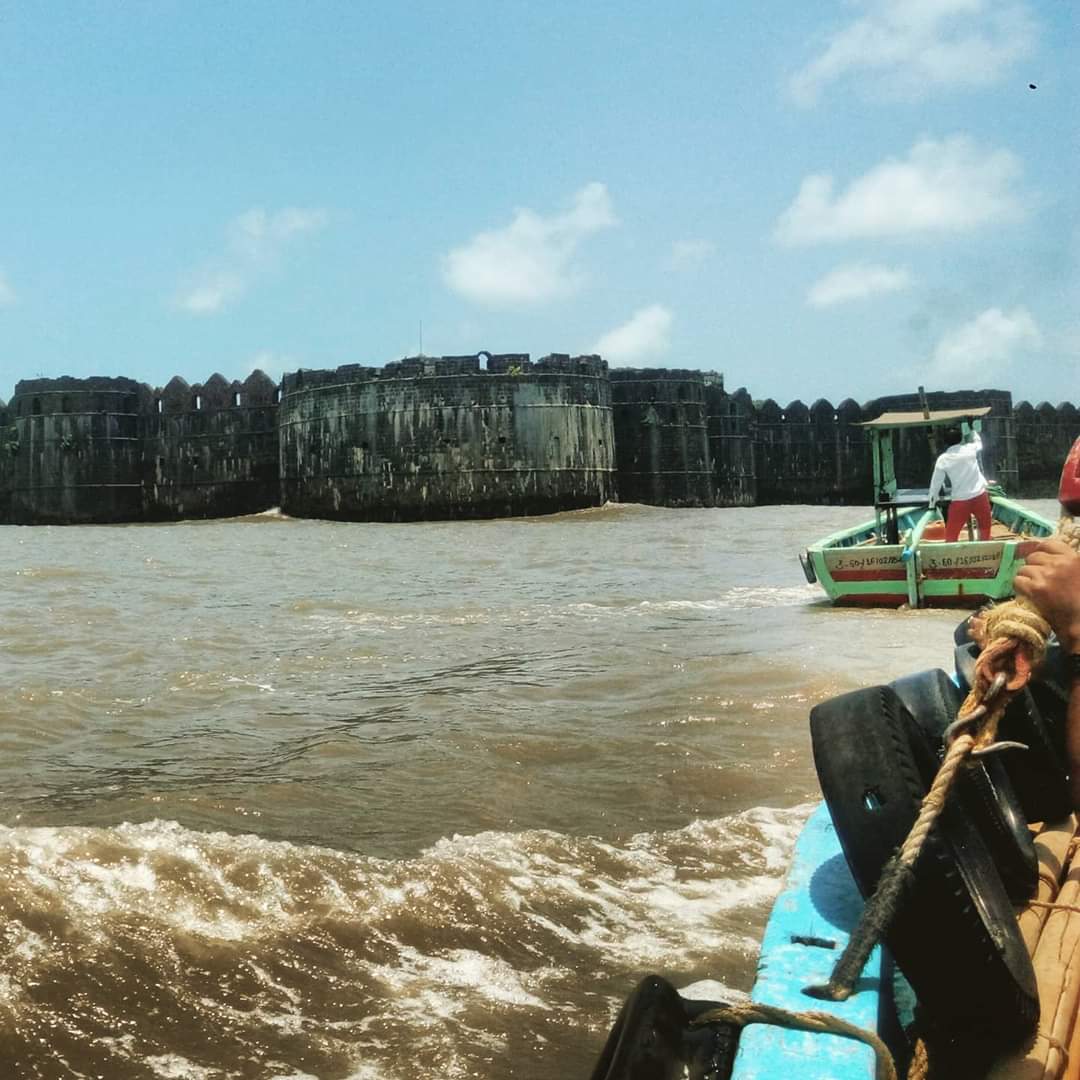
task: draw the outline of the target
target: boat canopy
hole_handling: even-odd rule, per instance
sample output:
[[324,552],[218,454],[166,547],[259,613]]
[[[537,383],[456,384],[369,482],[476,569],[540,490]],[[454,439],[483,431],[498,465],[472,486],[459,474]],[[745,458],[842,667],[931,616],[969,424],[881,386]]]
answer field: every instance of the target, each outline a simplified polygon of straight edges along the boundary
[[900,412],[887,412],[874,419],[862,422],[856,425],[873,429],[890,429],[910,427],[943,425],[963,420],[982,418],[991,412],[990,406],[972,408],[948,410]]

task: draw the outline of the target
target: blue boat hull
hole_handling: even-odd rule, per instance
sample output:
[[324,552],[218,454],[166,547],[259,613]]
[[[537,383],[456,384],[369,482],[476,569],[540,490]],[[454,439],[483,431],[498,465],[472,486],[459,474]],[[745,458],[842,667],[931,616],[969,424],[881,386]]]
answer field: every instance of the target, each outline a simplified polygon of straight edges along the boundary
[[[821,1001],[802,992],[805,987],[826,982],[864,905],[847,865],[825,803],[820,804],[809,818],[798,840],[783,890],[776,900],[764,936],[752,999],[796,1012],[812,1010],[831,1013],[852,1024],[878,1033],[891,1009],[890,964],[883,948],[875,947],[854,994],[845,1002]],[[865,1044],[841,1036],[807,1033],[764,1024],[752,1024],[742,1031],[732,1080],[873,1080],[875,1072],[874,1052]]]

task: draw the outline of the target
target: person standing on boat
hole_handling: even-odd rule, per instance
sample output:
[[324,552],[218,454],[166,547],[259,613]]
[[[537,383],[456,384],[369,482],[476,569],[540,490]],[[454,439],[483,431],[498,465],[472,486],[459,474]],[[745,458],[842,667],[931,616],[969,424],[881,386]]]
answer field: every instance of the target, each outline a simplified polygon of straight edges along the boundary
[[966,442],[959,427],[945,428],[944,435],[947,449],[938,456],[929,486],[929,504],[931,508],[935,506],[946,477],[950,483],[950,500],[945,530],[946,542],[957,542],[961,531],[971,515],[975,515],[980,540],[990,540],[992,513],[986,480],[979,463],[978,454],[982,447],[979,434],[973,431]]

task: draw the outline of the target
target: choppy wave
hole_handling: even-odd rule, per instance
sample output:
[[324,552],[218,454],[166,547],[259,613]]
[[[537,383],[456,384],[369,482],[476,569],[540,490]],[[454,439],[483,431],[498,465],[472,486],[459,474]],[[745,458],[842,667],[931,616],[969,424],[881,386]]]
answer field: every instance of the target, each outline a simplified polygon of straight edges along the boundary
[[494,832],[443,839],[411,860],[389,860],[243,835],[198,832],[166,820],[99,828],[0,828],[0,859],[7,869],[0,896],[4,918],[0,980],[0,1065],[19,1077],[95,1076],[222,1077],[367,1077],[394,1080],[423,1076],[512,1075],[491,1063],[504,1060],[527,1031],[546,1041],[549,1062],[529,1074],[559,1076],[569,1051],[593,1047],[631,977],[660,969],[686,982],[709,977],[754,953],[760,911],[775,893],[806,808],[782,811],[763,809],[619,842],[540,831]]

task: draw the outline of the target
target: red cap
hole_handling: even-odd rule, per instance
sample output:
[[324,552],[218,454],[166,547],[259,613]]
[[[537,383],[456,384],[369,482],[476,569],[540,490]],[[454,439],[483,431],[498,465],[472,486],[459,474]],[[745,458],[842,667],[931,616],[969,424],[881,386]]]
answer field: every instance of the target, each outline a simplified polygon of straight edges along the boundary
[[1066,459],[1062,472],[1059,491],[1059,500],[1064,510],[1075,517],[1080,515],[1080,437],[1074,443]]

